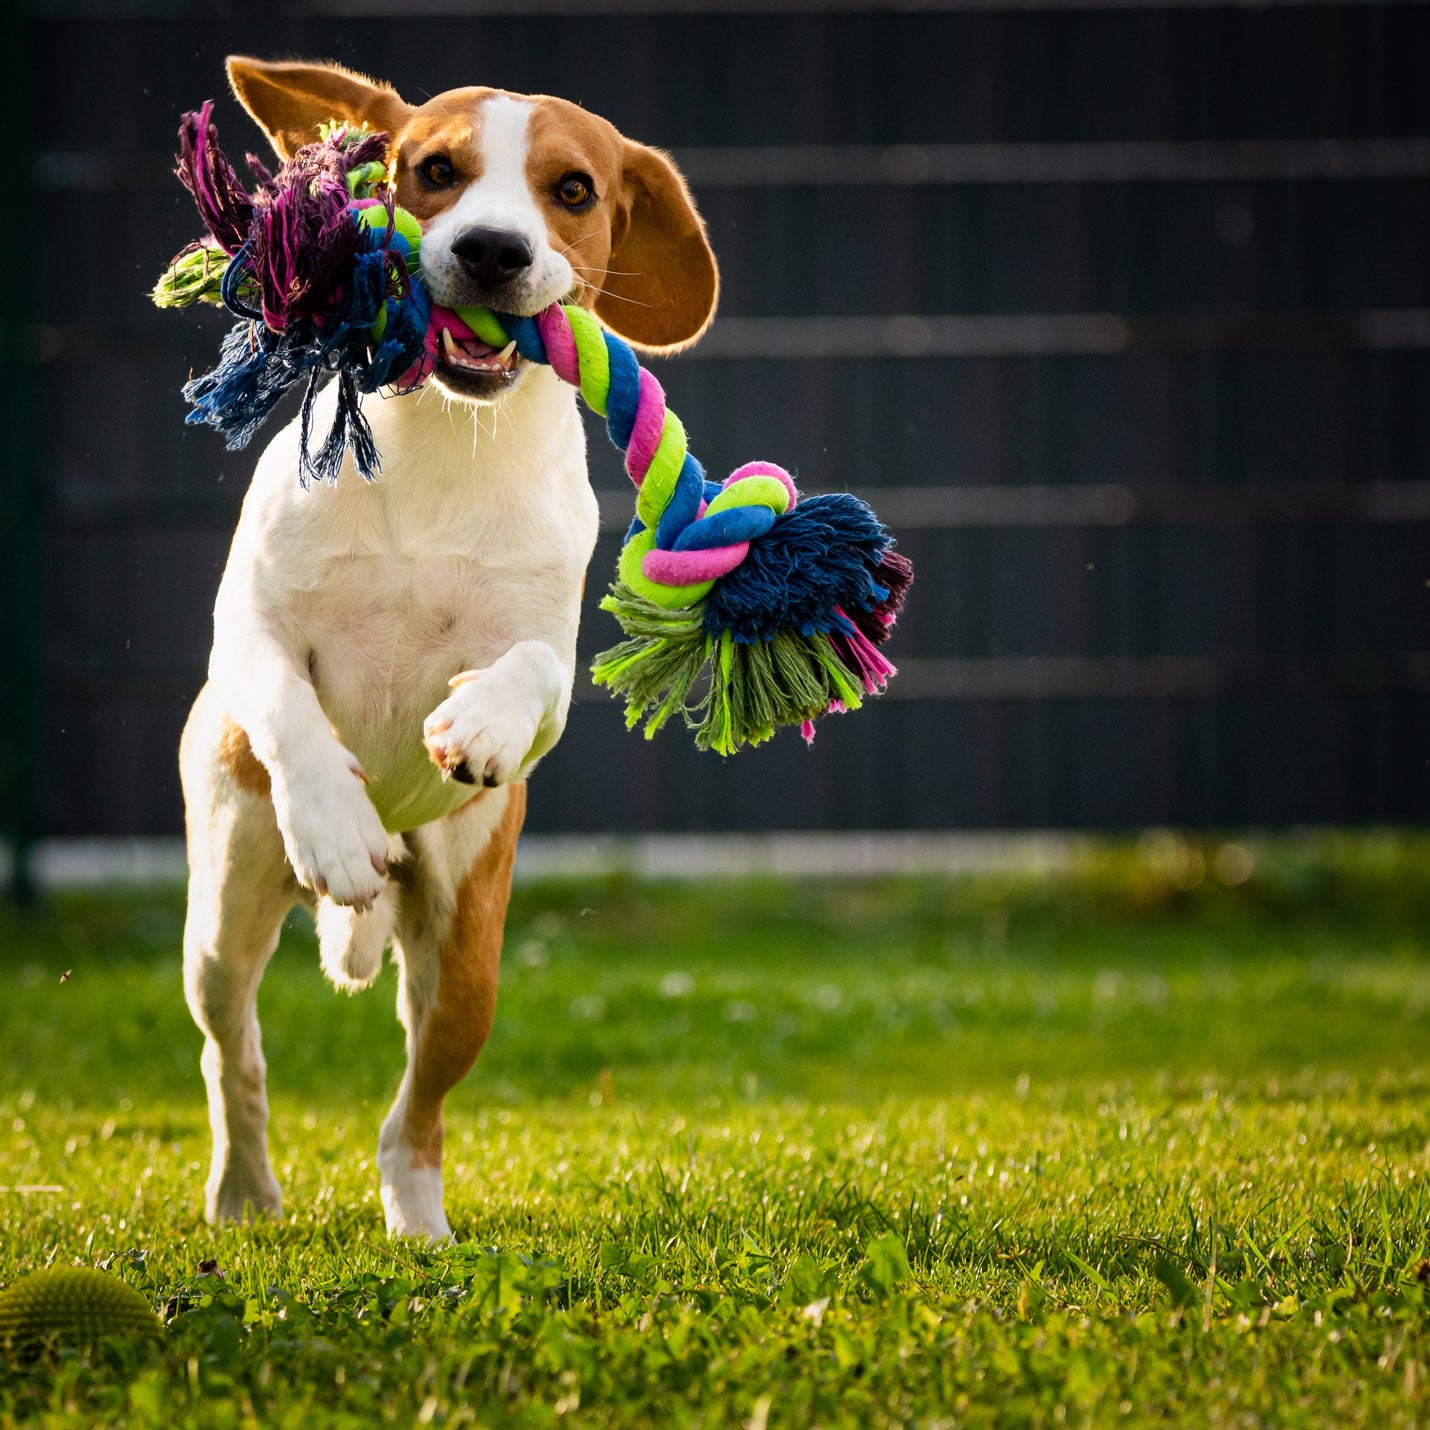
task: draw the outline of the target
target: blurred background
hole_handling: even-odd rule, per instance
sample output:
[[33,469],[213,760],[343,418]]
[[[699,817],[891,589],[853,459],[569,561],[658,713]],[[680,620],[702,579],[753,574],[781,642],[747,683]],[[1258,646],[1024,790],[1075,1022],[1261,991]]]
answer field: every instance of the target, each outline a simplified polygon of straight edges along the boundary
[[[625,732],[619,705],[583,681],[565,739],[534,779],[528,828],[543,832],[1213,828],[1416,823],[1430,814],[1430,298],[1426,258],[1430,229],[1430,9],[1427,5],[930,0],[914,5],[536,0],[308,0],[279,4],[54,0],[11,12],[8,132],[27,152],[11,168],[4,307],[4,821],[14,848],[54,839],[178,835],[177,739],[207,661],[212,601],[255,452],[228,453],[210,430],[184,428],[180,383],[213,362],[224,321],[153,310],[145,290],[199,225],[170,168],[179,114],[213,96],[228,150],[262,147],[222,78],[226,53],[331,58],[391,81],[409,100],[468,82],[566,96],[677,156],[705,214],[724,275],[721,317],[699,348],[658,371],[712,473],[760,456],[791,466],[807,490],[855,489],[894,527],[919,576],[891,652],[903,671],[886,698],[852,718],[826,720],[811,751],[792,734],[729,762],[702,754],[675,728],[649,744]],[[613,643],[615,623],[597,609],[631,505],[617,455],[592,423],[592,474],[607,521],[589,582],[583,657]]]

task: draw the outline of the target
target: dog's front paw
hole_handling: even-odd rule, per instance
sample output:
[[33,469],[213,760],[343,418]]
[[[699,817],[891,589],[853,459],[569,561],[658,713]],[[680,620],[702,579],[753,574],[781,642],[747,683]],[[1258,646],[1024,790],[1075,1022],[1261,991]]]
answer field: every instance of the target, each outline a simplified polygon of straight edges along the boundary
[[389,835],[363,788],[360,768],[354,760],[349,766],[329,773],[326,777],[274,782],[274,804],[289,861],[300,883],[340,905],[364,909],[372,906],[386,881]]
[[463,783],[499,786],[516,778],[537,741],[542,711],[537,703],[517,689],[496,670],[467,671],[453,679],[454,692],[425,719],[423,731],[427,751],[444,775]]

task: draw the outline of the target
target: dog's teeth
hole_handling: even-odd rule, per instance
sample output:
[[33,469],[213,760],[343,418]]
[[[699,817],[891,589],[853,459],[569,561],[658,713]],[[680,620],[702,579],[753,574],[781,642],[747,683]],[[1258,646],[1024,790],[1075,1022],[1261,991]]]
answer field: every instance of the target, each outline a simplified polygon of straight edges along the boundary
[[476,373],[509,375],[514,367],[516,346],[514,338],[500,353],[489,353],[476,358],[454,339],[450,329],[442,328],[442,356],[444,361],[452,366]]

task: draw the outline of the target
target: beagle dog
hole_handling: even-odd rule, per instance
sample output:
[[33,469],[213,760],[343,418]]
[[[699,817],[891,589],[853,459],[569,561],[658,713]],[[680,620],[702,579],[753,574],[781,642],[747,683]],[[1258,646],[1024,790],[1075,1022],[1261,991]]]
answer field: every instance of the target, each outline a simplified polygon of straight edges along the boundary
[[[442,1191],[443,1098],[475,1062],[492,1026],[503,927],[529,772],[562,734],[572,693],[581,592],[599,526],[575,395],[550,369],[480,343],[449,344],[425,389],[367,406],[384,468],[370,485],[348,468],[337,485],[299,486],[297,422],[276,435],[257,462],[217,597],[208,679],[188,718],[180,749],[190,875],[184,949],[186,1000],[200,1028],[213,1146],[205,1209],[210,1222],[282,1212],[266,1145],[267,1099],[255,994],[286,915],[299,902],[315,911],[324,971],[341,990],[371,984],[390,944],[399,968],[398,1014],[406,1030],[407,1069],[379,1137],[380,1190],[390,1236],[450,1237]],[[389,88],[333,64],[273,63],[233,56],[227,70],[235,94],[285,160],[333,118],[389,134],[398,202],[422,221],[421,274],[435,301],[532,315],[556,300],[580,301],[623,338],[650,352],[676,351],[696,341],[714,316],[719,278],[702,221],[672,161],[568,101],[477,87],[452,90],[414,107]],[[315,415],[319,431],[334,413],[331,390]]]

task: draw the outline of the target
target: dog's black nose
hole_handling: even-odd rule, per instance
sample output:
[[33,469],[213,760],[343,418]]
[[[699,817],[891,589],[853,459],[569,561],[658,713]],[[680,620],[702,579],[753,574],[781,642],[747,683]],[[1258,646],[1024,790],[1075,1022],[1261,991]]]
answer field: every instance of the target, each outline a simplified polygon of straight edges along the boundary
[[497,288],[507,283],[531,266],[534,260],[534,253],[528,241],[517,232],[478,226],[464,229],[452,242],[452,251],[470,275],[485,288]]

